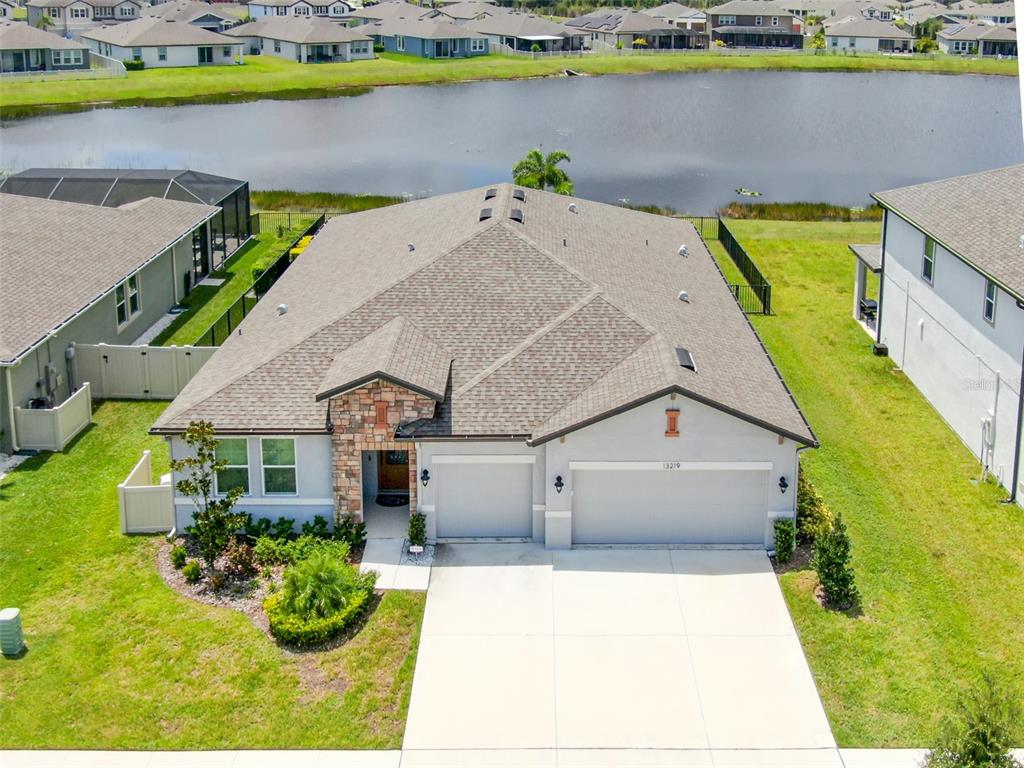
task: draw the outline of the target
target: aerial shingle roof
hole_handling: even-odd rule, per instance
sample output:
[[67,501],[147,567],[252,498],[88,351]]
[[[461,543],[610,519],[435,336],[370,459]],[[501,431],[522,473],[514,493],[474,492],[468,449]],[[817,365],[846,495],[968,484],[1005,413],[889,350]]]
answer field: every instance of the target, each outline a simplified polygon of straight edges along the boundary
[[359,31],[359,27],[351,28],[322,17],[271,16],[259,19],[225,31],[224,34],[235,37],[260,37],[304,44],[332,44],[372,40],[369,36]]
[[1019,244],[1024,231],[1024,164],[998,169],[875,193],[873,197],[886,208],[891,210],[1003,286],[1024,301],[1024,253]]
[[195,45],[237,45],[238,41],[224,35],[183,22],[167,20],[159,17],[148,16],[131,21],[89,30],[81,33],[82,37],[122,47],[182,46]]
[[34,27],[24,22],[0,21],[0,50],[50,49],[73,50],[87,49],[86,45]]
[[41,199],[0,193],[0,361],[10,362],[156,256],[218,212],[218,208],[194,203],[150,198],[116,208]]
[[[436,395],[446,386],[434,418],[403,426],[407,436],[485,436],[517,434],[538,442],[643,399],[674,390],[804,443],[814,443],[813,435],[696,231],[688,222],[533,190],[515,200],[512,185],[495,185],[492,198],[479,189],[333,218],[241,325],[160,417],[154,432],[179,433],[194,419],[209,419],[220,432],[324,432],[327,393],[380,370]],[[688,348],[696,362],[696,371],[679,366],[675,348]],[[513,208],[523,211],[522,223],[510,218]]]

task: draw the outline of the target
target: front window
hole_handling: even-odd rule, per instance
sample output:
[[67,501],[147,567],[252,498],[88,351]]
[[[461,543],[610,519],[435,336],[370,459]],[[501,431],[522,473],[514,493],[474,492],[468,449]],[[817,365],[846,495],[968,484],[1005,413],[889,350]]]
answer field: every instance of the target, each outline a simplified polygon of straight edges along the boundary
[[71,18],[88,18],[88,10],[84,8],[71,8]]
[[997,290],[996,284],[990,280],[986,280],[985,289],[985,293],[983,309],[983,316],[986,321],[990,323],[994,323],[996,310]]
[[719,15],[718,20],[719,24],[723,26],[731,26],[736,24],[736,15]]
[[279,53],[281,52],[281,41],[277,40],[274,40],[274,52]]
[[164,46],[158,49],[158,61],[167,61],[167,50]]
[[396,35],[395,39],[396,41],[396,49],[399,51],[405,51],[405,40],[404,36],[400,35]]
[[132,48],[132,59],[135,61],[140,61],[142,57],[141,48]]
[[279,6],[274,9],[277,16],[287,16],[287,7]]
[[779,17],[775,16],[771,17],[771,26],[775,27],[780,25],[779,24]]
[[261,449],[263,472],[264,494],[295,494],[297,490],[296,476],[295,443],[294,438],[262,438],[261,443]]
[[755,26],[761,26],[763,22],[763,17],[761,16],[756,16],[755,19]]
[[470,48],[471,52],[482,52],[485,50],[486,40],[484,39],[472,39],[470,42]]
[[226,58],[231,57],[231,47],[229,46],[224,46],[222,50],[222,55]]
[[131,6],[122,6],[119,10],[121,16],[126,17],[130,17],[134,16],[134,8]]
[[852,37],[851,36],[848,40],[848,44],[850,48],[854,48],[856,45],[856,39]]
[[216,462],[225,462],[225,466],[215,474],[215,493],[222,495],[235,488],[241,488],[244,495],[250,492],[249,474],[248,447],[246,438],[224,438],[219,441],[215,453]]
[[310,12],[309,7],[305,6],[295,6],[294,11],[295,16],[308,16]]
[[115,301],[117,325],[122,326],[129,322],[141,309],[141,302],[138,275],[133,275],[115,287]]
[[922,269],[922,278],[931,285],[934,281],[935,259],[935,243],[933,239],[926,236],[925,239]]

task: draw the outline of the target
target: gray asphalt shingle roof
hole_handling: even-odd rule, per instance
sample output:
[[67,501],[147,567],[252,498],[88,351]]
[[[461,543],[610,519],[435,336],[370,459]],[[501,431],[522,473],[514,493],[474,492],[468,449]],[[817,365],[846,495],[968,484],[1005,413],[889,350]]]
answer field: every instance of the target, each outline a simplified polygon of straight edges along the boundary
[[[323,432],[327,405],[315,396],[377,368],[387,351],[352,348],[371,333],[381,333],[379,347],[391,348],[396,319],[422,334],[411,349],[429,346],[434,351],[416,356],[410,351],[390,356],[390,365],[411,367],[422,387],[436,391],[445,360],[451,359],[449,389],[434,419],[408,427],[415,435],[530,435],[536,441],[663,391],[678,391],[803,442],[812,444],[814,437],[693,226],[680,220],[527,189],[525,202],[512,199],[513,186],[499,184],[490,200],[481,188],[332,219],[264,299],[161,416],[156,432],[180,432],[193,419],[210,419],[221,432]],[[677,346],[688,348],[697,362],[697,372],[682,368],[674,357]],[[510,219],[513,207],[525,212],[522,224]],[[274,308],[282,302],[290,308],[281,316]],[[689,292],[689,303],[678,300],[680,290]],[[493,212],[481,221],[484,207]]]
[[86,45],[31,26],[24,22],[0,21],[0,50],[51,49],[67,49],[76,50],[87,49]]
[[163,251],[219,211],[214,207],[193,203],[151,198],[116,208],[41,199],[0,193],[0,361],[11,361]]
[[415,19],[405,18],[391,18],[368,26],[366,33],[373,35],[389,36],[400,35],[414,38],[427,39],[480,39],[484,37],[466,27],[436,18]]
[[1024,299],[1024,252],[1019,245],[1024,230],[1024,164],[998,169],[875,193],[871,195],[885,207],[891,210],[993,279],[1020,298]]
[[581,30],[570,30],[558,24],[536,16],[520,13],[506,13],[485,17],[468,23],[464,26],[480,33],[528,39],[555,38],[564,38],[584,35]]
[[358,41],[370,41],[370,37],[362,32],[361,27],[351,28],[322,17],[273,16],[264,18],[226,30],[224,34],[234,37],[259,37],[303,44],[334,44]]
[[182,46],[195,45],[237,45],[238,41],[224,35],[183,22],[166,20],[158,17],[143,17],[132,21],[120,23],[107,27],[92,29],[81,33],[82,37],[122,47]]
[[894,23],[860,17],[845,17],[837,20],[825,20],[824,25],[824,31],[825,35],[862,38],[896,39],[909,40],[915,39],[911,33],[898,27]]

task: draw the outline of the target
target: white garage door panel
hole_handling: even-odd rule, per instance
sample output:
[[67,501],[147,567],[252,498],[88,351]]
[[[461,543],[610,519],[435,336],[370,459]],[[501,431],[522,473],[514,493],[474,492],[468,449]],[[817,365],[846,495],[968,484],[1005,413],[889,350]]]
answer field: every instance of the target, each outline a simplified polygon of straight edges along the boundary
[[437,537],[442,538],[528,538],[532,536],[532,464],[518,463],[468,463],[435,465],[438,476],[436,512],[437,516]]
[[763,544],[766,521],[766,472],[747,470],[646,470],[624,471],[578,470],[574,474],[572,538],[574,544]]

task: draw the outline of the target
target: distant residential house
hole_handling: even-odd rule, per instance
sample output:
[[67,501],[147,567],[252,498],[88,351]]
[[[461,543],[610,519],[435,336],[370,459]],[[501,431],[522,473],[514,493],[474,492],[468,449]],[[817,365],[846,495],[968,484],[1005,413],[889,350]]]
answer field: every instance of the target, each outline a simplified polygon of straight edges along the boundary
[[962,21],[980,21],[1000,25],[1010,24],[1015,21],[1015,6],[1012,0],[994,3],[976,3],[969,0],[963,0],[949,7],[948,15],[954,19]]
[[573,32],[563,26],[542,18],[530,14],[520,13],[500,13],[492,16],[488,15],[476,20],[465,23],[465,28],[486,36],[491,43],[508,46],[514,50],[531,51],[536,46],[541,52],[560,51],[574,51],[581,50],[585,36],[582,32]]
[[947,22],[951,23],[955,20],[948,16],[948,8],[942,4],[929,1],[927,1],[905,6],[897,12],[897,16],[903,20],[907,25],[914,25],[921,24],[934,18],[940,18]]
[[998,56],[1018,56],[1018,46],[1016,25],[1000,26],[985,24],[970,23],[951,26],[939,31],[936,36],[936,42],[943,53],[958,55]]
[[762,48],[803,48],[803,27],[800,19],[777,5],[763,0],[732,0],[709,10],[712,43],[719,41],[728,46]]
[[892,23],[868,18],[847,16],[842,18],[826,20],[823,24],[823,31],[826,38],[827,49],[833,51],[850,51],[859,52],[908,53],[912,51],[914,38],[912,34]]
[[354,60],[374,58],[372,38],[355,28],[348,27],[325,18],[315,17],[306,18],[290,17],[266,17],[228,30],[225,34],[244,40],[250,53],[274,56],[302,63],[346,62]]
[[1020,240],[1024,230],[1024,164],[1005,168],[876,193],[872,195],[883,208],[880,287],[875,338],[979,460],[1019,502],[1024,498],[1021,423],[1022,347],[1024,343],[1024,259]]
[[60,71],[72,69],[88,69],[90,64],[88,47],[83,44],[31,26],[23,22],[0,20],[0,73],[8,73],[42,71]]
[[173,0],[144,8],[141,15],[161,18],[165,20],[186,23],[215,32],[221,32],[239,23],[239,18],[219,8],[217,4],[192,0]]
[[307,17],[316,16],[340,19],[347,17],[353,10],[352,6],[344,0],[250,0],[247,6],[251,19],[257,19],[269,16],[288,16]]
[[15,11],[19,6],[11,0],[0,0],[0,19],[12,19]]
[[26,4],[28,25],[38,27],[44,25],[44,20],[50,21],[45,26],[51,31],[62,36],[78,39],[86,31],[135,19],[140,16],[144,3],[139,0],[28,0]]
[[0,301],[0,451],[9,452],[22,445],[16,409],[49,409],[61,405],[84,384],[76,375],[73,343],[131,343],[181,299],[183,277],[192,269],[196,236],[217,212],[217,208],[193,202],[151,198],[114,208],[0,193]]
[[707,19],[704,11],[675,2],[669,2],[640,12],[654,18],[667,22],[683,29],[704,32]]
[[654,49],[683,49],[704,47],[705,39],[702,33],[683,29],[667,21],[634,11],[621,9],[599,8],[585,15],[567,20],[564,25],[569,31],[586,35],[589,39],[589,47],[593,49],[622,47],[631,48],[643,43],[643,47]]
[[415,5],[399,0],[391,2],[383,2],[358,9],[347,15],[346,20],[350,23],[357,25],[371,24],[381,22],[388,22],[403,19],[411,19],[415,20],[432,18],[438,16],[438,11],[432,8]]
[[451,21],[457,24],[479,19],[507,14],[511,10],[496,5],[478,0],[462,0],[464,1],[449,4],[441,8],[436,9],[436,17],[442,20]]
[[125,61],[141,61],[148,68],[180,67],[235,64],[242,54],[242,43],[236,39],[186,23],[170,21],[155,17],[148,17],[110,27],[83,32],[82,37],[92,50],[107,57]]
[[416,20],[400,18],[374,24],[365,30],[381,44],[387,52],[394,52],[427,58],[466,58],[489,54],[488,40],[485,36],[464,27],[435,19]]

